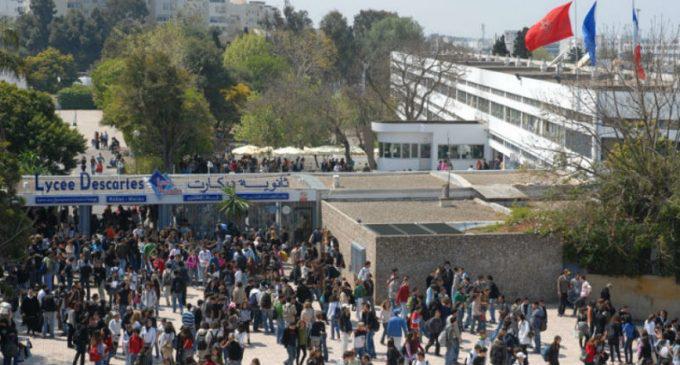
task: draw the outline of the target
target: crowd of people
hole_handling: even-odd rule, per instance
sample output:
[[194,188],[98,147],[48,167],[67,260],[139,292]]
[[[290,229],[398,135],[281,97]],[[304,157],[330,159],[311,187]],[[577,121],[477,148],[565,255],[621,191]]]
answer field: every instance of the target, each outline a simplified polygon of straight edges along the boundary
[[[255,332],[272,337],[285,351],[284,365],[324,364],[334,359],[350,365],[366,365],[381,356],[389,365],[428,364],[433,356],[442,356],[446,365],[528,365],[528,352],[536,352],[550,365],[560,364],[561,336],[543,340],[549,322],[545,302],[539,298],[506,298],[491,275],[474,275],[445,261],[424,278],[410,278],[394,268],[387,282],[375,283],[369,261],[353,275],[342,275],[347,267],[337,239],[327,230],[314,230],[306,242],[291,242],[273,227],[245,232],[226,231],[219,225],[212,240],[196,240],[186,230],[170,228],[157,231],[143,224],[144,209],[124,210],[107,212],[93,237],[85,237],[56,221],[52,230],[41,230],[28,249],[27,261],[5,267],[5,284],[18,290],[5,297],[14,315],[0,315],[0,348],[6,365],[23,355],[19,332],[42,337],[66,336],[67,346],[74,351],[73,365],[87,362],[104,365],[116,356],[128,365],[173,364],[241,364]],[[567,270],[557,279],[558,315],[566,315],[567,309],[572,308],[582,353],[581,363],[599,365],[608,362],[677,365],[680,359],[679,324],[662,311],[647,318],[639,327],[624,305],[615,310],[608,286],[596,298],[585,275],[571,275]],[[469,353],[461,353],[464,331],[476,338]],[[181,319],[175,322],[159,315],[162,308],[178,313]],[[330,341],[339,341],[340,353],[329,351]],[[192,287],[201,295],[194,301],[188,299]],[[386,346],[386,352],[376,350],[376,341]],[[377,304],[374,297],[387,298]]]

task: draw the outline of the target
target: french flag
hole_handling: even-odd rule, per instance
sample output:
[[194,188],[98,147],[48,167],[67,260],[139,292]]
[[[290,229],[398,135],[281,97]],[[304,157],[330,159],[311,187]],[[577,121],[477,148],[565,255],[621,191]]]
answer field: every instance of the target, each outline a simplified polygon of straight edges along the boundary
[[637,15],[637,11],[633,2],[633,43],[634,41],[633,58],[634,64],[637,77],[641,80],[646,80],[646,75],[642,64],[641,53],[641,46],[639,36],[639,24]]

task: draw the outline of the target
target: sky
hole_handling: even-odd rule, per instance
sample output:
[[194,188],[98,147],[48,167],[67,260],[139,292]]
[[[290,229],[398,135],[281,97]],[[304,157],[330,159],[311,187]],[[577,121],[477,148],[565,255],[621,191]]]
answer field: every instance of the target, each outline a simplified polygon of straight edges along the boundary
[[[531,26],[553,8],[567,2],[566,0],[289,0],[296,9],[306,9],[316,26],[323,16],[332,10],[338,10],[346,16],[350,23],[359,10],[369,8],[396,11],[402,16],[411,16],[425,28],[426,33],[438,33],[447,35],[477,38],[481,37],[481,25],[485,23],[487,39],[506,30],[518,29],[524,26]],[[654,23],[670,23],[676,30],[680,22],[680,0],[636,0],[636,7],[640,9],[640,26],[642,33]],[[632,20],[631,0],[599,0],[597,8],[597,21],[599,29],[613,29],[617,32],[623,32]],[[575,0],[571,12],[572,25],[577,17],[579,34],[583,18],[593,3],[593,0]],[[269,4],[283,8],[284,0],[265,0]],[[576,7],[577,16],[573,15]]]

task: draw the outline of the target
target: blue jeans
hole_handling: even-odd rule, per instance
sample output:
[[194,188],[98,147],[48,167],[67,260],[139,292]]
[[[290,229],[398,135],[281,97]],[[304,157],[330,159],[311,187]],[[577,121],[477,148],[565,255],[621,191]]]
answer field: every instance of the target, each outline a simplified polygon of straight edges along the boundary
[[333,339],[340,338],[340,334],[339,323],[337,318],[332,318],[331,321],[331,339]]
[[327,336],[324,332],[321,337],[321,344],[320,344],[324,359],[325,362],[329,362],[328,357],[327,338]]
[[277,338],[277,343],[280,344],[281,344],[285,328],[285,323],[283,319],[281,318],[277,318],[276,334]]
[[43,312],[43,317],[42,336],[45,337],[47,333],[48,327],[49,329],[50,337],[55,337],[56,314],[56,312]]
[[258,331],[262,320],[261,312],[259,308],[252,308],[253,324],[253,331]]
[[533,329],[535,334],[534,337],[534,342],[535,352],[537,353],[541,353],[541,343],[540,328],[537,328]]
[[55,275],[46,273],[47,274],[43,274],[43,284],[47,285],[48,289],[51,291],[53,288],[53,278],[54,276]]
[[296,363],[296,357],[297,353],[296,346],[286,346],[287,354],[288,354],[288,358],[285,362],[286,365],[295,365]]
[[458,341],[454,341],[452,346],[448,347],[447,347],[445,355],[445,365],[452,365],[457,363],[457,361],[459,354],[460,348],[460,344]]
[[261,309],[261,318],[263,325],[263,329],[265,332],[274,333],[273,311],[272,309]]
[[490,321],[492,322],[496,322],[495,305],[496,299],[489,299],[489,305]]
[[366,345],[366,351],[372,358],[376,357],[376,354],[374,340],[374,333],[373,331],[369,331],[367,332]]

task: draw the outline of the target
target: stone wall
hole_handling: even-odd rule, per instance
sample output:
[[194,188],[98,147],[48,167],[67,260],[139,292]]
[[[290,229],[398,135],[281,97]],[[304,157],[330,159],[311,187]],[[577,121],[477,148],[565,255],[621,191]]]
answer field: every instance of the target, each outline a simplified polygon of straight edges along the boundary
[[587,279],[591,284],[593,288],[592,298],[599,297],[599,293],[607,283],[611,283],[613,286],[611,290],[612,304],[617,308],[623,305],[628,305],[636,320],[641,320],[646,318],[649,314],[664,309],[668,311],[670,319],[680,317],[680,287],[673,277],[663,277],[648,275],[634,277],[610,276],[587,274]]
[[[336,208],[330,203],[322,200],[322,224],[338,239],[340,248],[348,267],[351,260],[351,243],[355,242],[366,248],[366,259],[372,262],[371,270],[376,284],[376,301],[382,301],[386,296],[386,283],[392,268],[398,268],[401,275],[410,275],[412,287],[417,286],[424,290],[426,276],[438,265],[448,259],[453,266],[463,266],[470,275],[476,276],[480,274],[493,276],[502,293],[510,298],[527,296],[533,299],[544,299],[549,302],[556,302],[556,279],[562,269],[562,247],[556,240],[535,235],[519,234],[438,235],[426,236],[378,236]],[[353,274],[345,269],[344,276],[349,277]]]
[[[375,278],[376,258],[376,252],[375,248],[376,234],[366,228],[326,201],[322,201],[321,205],[322,219],[322,224],[324,228],[330,230],[331,234],[338,239],[340,251],[343,256],[348,270],[351,262],[351,244],[354,242],[366,248],[366,259],[373,263],[371,268],[372,274]],[[351,277],[349,271],[345,269],[344,276]]]
[[526,234],[481,234],[477,235],[449,235],[397,237],[393,236],[377,236],[376,253],[379,261],[375,273],[378,301],[386,296],[384,285],[393,268],[398,268],[401,275],[410,275],[412,287],[417,286],[424,290],[426,276],[438,265],[447,260],[454,266],[462,266],[473,278],[480,274],[493,276],[502,293],[508,298],[522,297],[527,296],[532,299],[544,299],[549,302],[557,302],[555,282],[562,269],[562,248],[557,240]]

